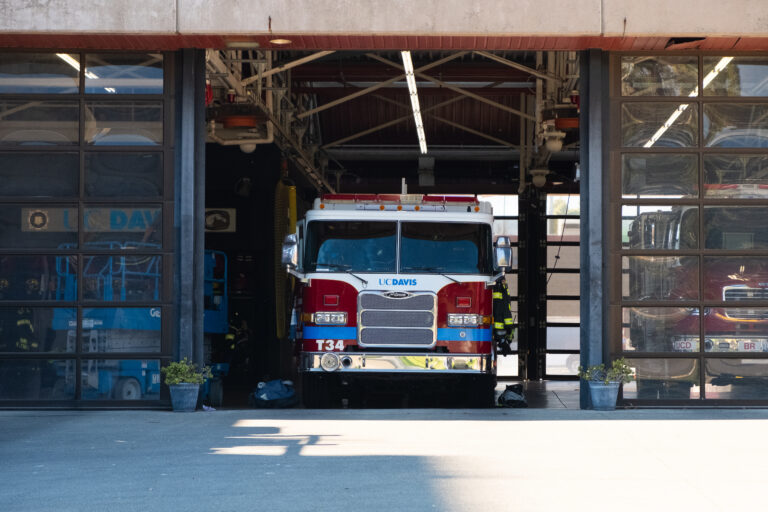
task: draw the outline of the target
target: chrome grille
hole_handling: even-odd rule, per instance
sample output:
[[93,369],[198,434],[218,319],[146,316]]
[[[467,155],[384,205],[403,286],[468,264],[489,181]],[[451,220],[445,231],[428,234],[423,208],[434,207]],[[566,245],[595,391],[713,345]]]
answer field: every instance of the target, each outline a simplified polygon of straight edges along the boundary
[[740,319],[745,319],[768,320],[768,308],[756,308],[752,309],[744,308],[724,308],[725,316],[729,318]]
[[729,286],[724,288],[723,296],[725,301],[754,300],[768,300],[768,288],[755,288],[743,286]]
[[359,339],[361,346],[396,347],[400,346],[417,347],[430,347],[434,345],[436,338],[435,318],[436,296],[432,293],[410,293],[403,297],[393,296],[387,296],[387,292],[361,292],[358,299],[359,313],[358,321]]

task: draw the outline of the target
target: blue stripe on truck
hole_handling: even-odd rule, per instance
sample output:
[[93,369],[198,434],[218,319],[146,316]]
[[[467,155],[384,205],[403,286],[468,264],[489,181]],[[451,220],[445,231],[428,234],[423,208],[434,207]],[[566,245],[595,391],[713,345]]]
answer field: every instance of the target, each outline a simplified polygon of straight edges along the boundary
[[491,341],[491,329],[484,328],[482,329],[445,328],[437,328],[437,339],[440,341]]
[[305,326],[303,329],[303,339],[352,339],[357,339],[357,327],[311,326]]

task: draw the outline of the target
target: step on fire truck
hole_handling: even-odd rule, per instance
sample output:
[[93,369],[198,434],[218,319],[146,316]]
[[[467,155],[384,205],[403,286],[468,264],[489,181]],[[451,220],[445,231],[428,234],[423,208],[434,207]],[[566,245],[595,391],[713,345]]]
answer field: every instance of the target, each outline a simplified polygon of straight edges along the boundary
[[358,195],[337,194],[320,196],[297,227],[296,233],[288,235],[283,250],[283,262],[297,279],[294,312],[296,355],[304,402],[309,408],[333,405],[343,385],[350,393],[368,386],[430,380],[440,380],[472,392],[474,405],[492,405],[495,384],[496,350],[492,334],[492,289],[512,258],[508,238],[499,237],[494,252],[491,205],[473,197],[406,195]]

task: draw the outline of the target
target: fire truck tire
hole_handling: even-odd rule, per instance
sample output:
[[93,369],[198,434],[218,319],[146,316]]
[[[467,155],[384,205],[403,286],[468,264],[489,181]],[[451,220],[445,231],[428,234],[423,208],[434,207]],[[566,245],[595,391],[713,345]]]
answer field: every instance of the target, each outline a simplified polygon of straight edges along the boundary
[[134,378],[126,378],[118,381],[115,390],[115,399],[122,400],[139,400],[142,396],[140,383]]
[[302,400],[305,408],[312,409],[320,409],[330,407],[333,402],[332,397],[332,389],[328,380],[325,375],[310,375],[304,374],[302,380]]

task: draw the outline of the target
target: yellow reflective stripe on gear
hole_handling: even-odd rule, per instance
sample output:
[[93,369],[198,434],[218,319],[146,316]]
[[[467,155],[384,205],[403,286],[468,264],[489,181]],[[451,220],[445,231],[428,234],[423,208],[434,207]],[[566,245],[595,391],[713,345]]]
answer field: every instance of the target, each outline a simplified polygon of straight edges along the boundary
[[493,292],[492,297],[494,299],[501,299],[502,297],[502,293],[500,292]]
[[501,329],[505,328],[504,327],[504,324],[500,322],[494,322],[494,328]]
[[27,319],[20,319],[19,321],[18,319],[16,325],[18,326],[27,325],[31,325],[31,320]]
[[235,339],[235,335],[233,334],[226,334],[225,336],[225,340],[233,340]]
[[505,318],[504,320],[504,324],[509,325],[514,323],[513,319],[511,318]]

